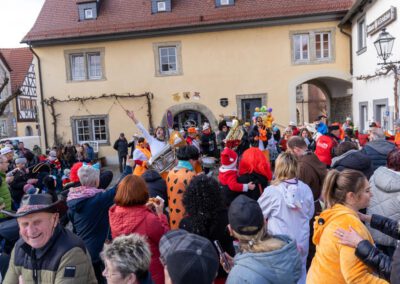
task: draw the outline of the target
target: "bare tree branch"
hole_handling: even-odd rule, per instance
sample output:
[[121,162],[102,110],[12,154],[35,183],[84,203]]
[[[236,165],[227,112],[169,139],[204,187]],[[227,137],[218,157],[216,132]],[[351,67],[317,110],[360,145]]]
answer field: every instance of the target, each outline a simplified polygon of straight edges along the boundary
[[1,94],[4,88],[8,85],[9,79],[10,78],[6,77],[5,76],[4,81],[0,87],[0,94]]
[[[9,103],[19,95],[21,94],[21,91],[18,89],[17,91],[6,98],[2,101],[0,103],[0,116],[2,116],[5,110],[5,109]],[[0,94],[2,93],[3,89],[7,86],[9,82],[9,78],[7,77],[5,77],[3,82],[0,87]]]

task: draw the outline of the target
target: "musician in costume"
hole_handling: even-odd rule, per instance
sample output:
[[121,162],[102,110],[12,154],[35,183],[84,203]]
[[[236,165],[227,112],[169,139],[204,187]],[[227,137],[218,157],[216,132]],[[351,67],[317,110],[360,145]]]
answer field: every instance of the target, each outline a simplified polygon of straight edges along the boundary
[[149,149],[149,146],[146,140],[142,137],[140,137],[133,153],[133,159],[135,164],[135,168],[133,173],[134,175],[141,176],[147,169],[147,165],[148,161],[151,157],[151,153]]
[[186,143],[189,145],[191,145],[195,146],[198,150],[200,153],[200,142],[198,138],[198,133],[195,127],[189,127],[187,133],[188,131],[188,135],[186,139]]
[[182,203],[183,195],[192,178],[196,175],[194,168],[199,157],[199,153],[195,147],[190,145],[185,146],[181,147],[177,150],[177,155],[178,163],[173,169],[169,171],[167,178],[167,188],[168,202],[170,210],[170,228],[173,230],[179,228],[179,224],[182,219],[184,215],[184,208]]
[[164,149],[167,144],[165,140],[165,133],[163,128],[161,127],[157,127],[155,131],[155,135],[154,136],[150,135],[150,134],[140,121],[139,122],[135,115],[133,111],[126,111],[127,115],[132,119],[138,128],[142,133],[142,135],[146,140],[149,145],[152,156],[156,156]]
[[269,138],[270,140],[271,133],[264,123],[263,118],[262,116],[257,116],[256,119],[256,125],[254,125],[249,134],[249,136],[250,142],[253,147],[257,147],[261,150],[263,151],[267,148],[268,142]]

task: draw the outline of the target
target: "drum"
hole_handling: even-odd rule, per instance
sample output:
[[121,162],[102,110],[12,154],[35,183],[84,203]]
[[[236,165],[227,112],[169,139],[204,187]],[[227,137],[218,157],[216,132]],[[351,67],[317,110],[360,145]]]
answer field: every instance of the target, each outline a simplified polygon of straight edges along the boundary
[[204,157],[203,156],[202,161],[203,168],[213,169],[214,168],[216,164],[215,159],[214,157]]
[[148,162],[148,168],[155,170],[161,174],[169,170],[174,167],[176,159],[175,151],[172,148],[168,143],[156,156],[152,156]]

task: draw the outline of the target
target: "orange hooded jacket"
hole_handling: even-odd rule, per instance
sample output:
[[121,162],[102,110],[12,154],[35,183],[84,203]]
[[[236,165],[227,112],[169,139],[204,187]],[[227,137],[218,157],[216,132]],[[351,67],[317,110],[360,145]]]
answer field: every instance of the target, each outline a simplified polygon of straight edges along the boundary
[[360,220],[356,212],[345,206],[340,204],[336,204],[331,208],[324,210],[320,216],[315,217],[313,242],[316,246],[316,253],[307,275],[307,284],[315,284],[319,283],[330,284],[366,284],[382,284],[388,282],[373,275],[373,271],[359,259],[355,254],[355,249],[350,247],[339,244],[339,240],[334,235],[335,230],[339,227],[348,230],[350,226],[359,233],[362,238],[374,243],[372,238],[368,230]]

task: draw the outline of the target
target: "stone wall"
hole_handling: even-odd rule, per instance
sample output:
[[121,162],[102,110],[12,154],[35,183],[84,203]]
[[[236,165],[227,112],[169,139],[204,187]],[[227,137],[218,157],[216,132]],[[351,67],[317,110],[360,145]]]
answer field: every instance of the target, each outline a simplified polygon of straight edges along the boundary
[[352,96],[346,96],[348,97],[332,98],[331,101],[331,110],[329,114],[328,112],[329,119],[329,123],[335,122],[339,122],[343,123],[348,116],[352,118],[353,120],[352,113]]

